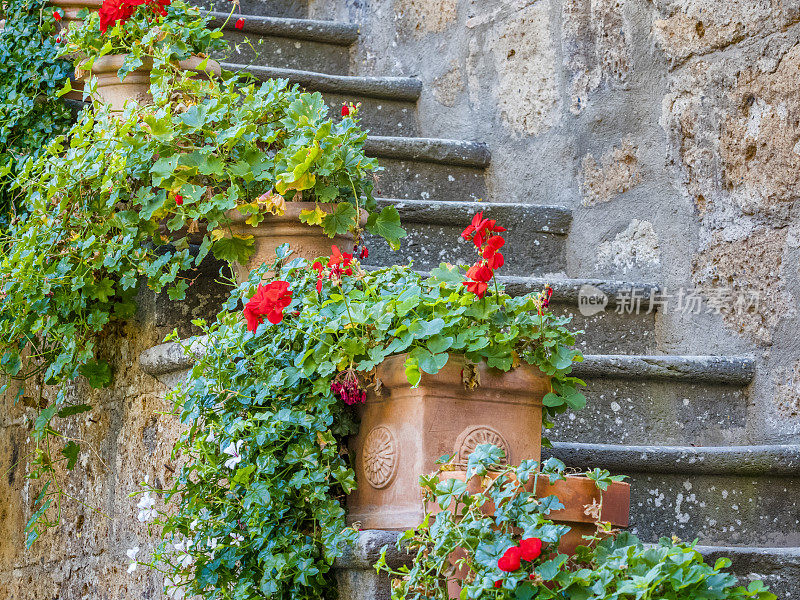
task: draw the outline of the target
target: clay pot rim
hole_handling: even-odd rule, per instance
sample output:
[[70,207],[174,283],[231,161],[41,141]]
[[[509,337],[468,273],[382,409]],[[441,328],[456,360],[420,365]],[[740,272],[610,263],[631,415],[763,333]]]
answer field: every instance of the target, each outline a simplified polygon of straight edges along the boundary
[[[128,53],[123,54],[108,54],[96,59],[92,65],[91,72],[95,74],[99,74],[116,73],[123,65]],[[178,62],[178,65],[185,70],[203,72],[210,72],[216,75],[221,75],[221,66],[219,62],[213,59],[208,58],[207,66],[205,71],[199,71],[198,66],[206,59],[193,55],[188,58]],[[141,74],[148,73],[152,70],[153,62],[151,58],[147,57],[143,57],[143,65],[131,72]]]
[[75,7],[100,9],[103,3],[103,0],[50,0],[49,4],[56,7],[63,8]]
[[[231,209],[225,212],[225,216],[230,219],[232,224],[244,227],[250,230],[257,230],[263,228],[271,228],[274,224],[283,223],[297,223],[305,227],[320,227],[299,222],[300,214],[302,210],[313,210],[317,205],[322,210],[329,213],[334,211],[337,203],[297,202],[287,201],[285,205],[285,212],[281,215],[266,214],[264,219],[258,226],[254,227],[247,224],[246,219],[250,217],[241,213],[237,208]],[[366,210],[361,209],[360,214],[360,224],[362,227],[366,225],[368,215]],[[349,237],[349,233],[344,235]]]
[[[426,377],[436,377],[442,375],[445,370],[454,366],[458,363],[459,367],[464,364],[469,363],[477,366],[495,378],[500,378],[516,373],[521,373],[526,371],[532,375],[549,379],[549,376],[545,375],[538,366],[523,362],[518,366],[507,371],[488,366],[486,358],[477,363],[466,358],[465,354],[459,353],[449,353],[448,361],[445,365],[438,373],[434,375],[423,373],[423,379]],[[396,365],[394,364],[403,361],[404,363],[410,352],[403,352],[385,357],[383,361],[376,368],[390,369]],[[384,380],[384,384],[388,383]]]

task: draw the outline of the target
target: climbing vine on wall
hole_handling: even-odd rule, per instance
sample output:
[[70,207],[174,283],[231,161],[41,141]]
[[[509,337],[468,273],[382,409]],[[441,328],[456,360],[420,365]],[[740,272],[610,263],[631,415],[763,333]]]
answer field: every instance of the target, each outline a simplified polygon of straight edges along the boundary
[[9,185],[23,162],[32,156],[36,156],[50,139],[66,131],[71,122],[70,108],[56,96],[73,70],[69,60],[58,59],[57,25],[51,8],[45,0],[0,0],[0,19],[5,19],[5,26],[0,32],[0,229],[5,226],[16,210],[24,209],[18,200],[19,192],[13,193]]

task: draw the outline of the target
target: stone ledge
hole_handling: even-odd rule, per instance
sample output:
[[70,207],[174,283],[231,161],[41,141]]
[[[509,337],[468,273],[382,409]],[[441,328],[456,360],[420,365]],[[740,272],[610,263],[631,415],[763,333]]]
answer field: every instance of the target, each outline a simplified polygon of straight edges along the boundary
[[[279,37],[333,44],[343,46],[349,46],[357,41],[359,28],[355,24],[329,21],[235,14],[229,17],[229,13],[214,11],[208,13],[212,18],[210,25],[214,27],[224,27],[224,30],[256,34],[264,36]],[[242,29],[235,29],[235,23],[240,16],[245,19]]]
[[554,442],[552,448],[543,448],[543,457],[552,456],[575,468],[588,468],[601,467],[616,473],[651,473],[691,475],[772,476],[800,476],[800,445],[768,445],[713,447],[667,446],[631,446]]
[[145,372],[152,376],[157,377],[190,369],[194,365],[196,358],[203,355],[206,344],[207,336],[200,336],[193,339],[191,343],[191,355],[186,353],[181,345],[175,342],[168,342],[157,345],[142,352],[139,357],[139,367]]
[[335,75],[291,69],[286,69],[263,66],[250,66],[232,63],[220,63],[223,69],[237,72],[241,71],[249,73],[261,81],[272,79],[287,79],[290,83],[295,84],[312,91],[390,100],[416,102],[419,98],[422,88],[422,83],[417,79],[405,77],[370,77]]
[[375,570],[374,566],[380,557],[382,547],[388,545],[387,562],[392,569],[410,563],[412,556],[396,548],[396,543],[402,532],[381,530],[361,530],[355,544],[346,547],[343,555],[335,561],[334,568],[339,569],[366,570]]
[[583,363],[574,363],[573,372],[578,377],[596,379],[639,379],[669,381],[686,381],[694,383],[707,383],[745,386],[751,382],[755,374],[755,362],[752,357],[728,356],[616,355],[585,355]]
[[513,223],[518,226],[524,225],[526,232],[542,232],[557,235],[567,235],[572,221],[572,211],[566,207],[527,204],[523,203],[503,203],[413,200],[377,198],[379,209],[388,206],[395,206],[400,214],[402,223],[418,223],[443,226],[465,226],[469,224],[474,214],[482,210],[486,218],[494,219],[502,223]]
[[484,143],[467,141],[431,138],[396,137],[380,136],[369,136],[364,148],[368,156],[387,159],[418,161],[466,167],[486,168],[492,159],[487,147]]

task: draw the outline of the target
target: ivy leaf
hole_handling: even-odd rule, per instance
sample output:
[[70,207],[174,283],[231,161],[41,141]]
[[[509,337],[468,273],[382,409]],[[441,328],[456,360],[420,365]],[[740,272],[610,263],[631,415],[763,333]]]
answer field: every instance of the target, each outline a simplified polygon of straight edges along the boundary
[[331,213],[326,214],[323,220],[323,227],[326,234],[330,237],[344,234],[356,226],[356,210],[354,206],[348,202],[342,202],[337,205],[335,210]]
[[61,418],[66,418],[74,415],[79,414],[90,411],[92,408],[92,406],[87,404],[79,404],[65,407],[58,411],[58,416]]
[[234,235],[231,237],[224,237],[215,241],[212,247],[213,255],[219,260],[224,260],[230,263],[237,262],[245,264],[254,251],[254,245],[255,241],[253,235],[245,236]]
[[103,388],[109,386],[112,380],[112,374],[110,365],[105,361],[100,361],[93,359],[79,368],[79,373],[85,377],[93,388]]
[[14,351],[6,351],[0,360],[0,368],[7,374],[11,376],[16,376],[20,371],[22,367],[22,362],[18,352]]
[[64,447],[61,451],[62,455],[67,458],[67,462],[66,466],[68,470],[72,470],[75,466],[77,460],[80,447],[77,443],[73,441],[69,441]]
[[41,439],[49,423],[52,419],[56,412],[56,406],[52,406],[45,409],[43,409],[34,422],[34,437],[37,439]]
[[379,236],[385,239],[389,244],[392,249],[396,251],[400,248],[400,239],[406,237],[407,233],[401,226],[399,213],[395,206],[387,206],[382,209],[380,213],[374,213],[369,216],[366,228],[368,232]]

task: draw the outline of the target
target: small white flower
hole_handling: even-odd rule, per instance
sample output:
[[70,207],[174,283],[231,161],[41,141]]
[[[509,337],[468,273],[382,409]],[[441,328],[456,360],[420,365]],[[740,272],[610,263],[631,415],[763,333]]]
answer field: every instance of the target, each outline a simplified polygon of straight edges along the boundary
[[216,538],[209,538],[208,545],[209,551],[213,551],[217,548],[218,544],[218,539]]
[[190,531],[194,531],[196,530],[199,523],[200,522],[196,519],[192,521],[189,526]]
[[227,447],[222,452],[231,456],[224,464],[225,467],[231,469],[235,468],[237,464],[241,462],[240,450],[244,440],[239,440],[238,442],[232,443]]
[[193,556],[188,553],[193,544],[193,540],[187,540],[185,541],[181,541],[173,545],[174,549],[178,554],[177,559],[177,563],[183,568],[190,566],[194,560]]
[[155,499],[150,496],[150,491],[144,493],[137,505],[140,511],[137,519],[141,522],[147,522],[157,517],[158,513],[156,509],[154,509]]
[[173,600],[183,600],[185,593],[184,583],[183,583],[178,576],[172,577],[167,576],[164,581],[167,596]]
[[127,572],[129,574],[133,573],[137,568],[138,564],[136,561],[136,556],[140,550],[139,546],[135,546],[127,550],[126,554],[131,561],[128,567]]
[[212,429],[206,438],[205,441],[212,444],[215,443],[216,439],[215,435],[213,430]]
[[242,541],[244,540],[244,536],[234,533],[230,533],[231,537],[233,540],[232,545],[235,546],[239,546]]

